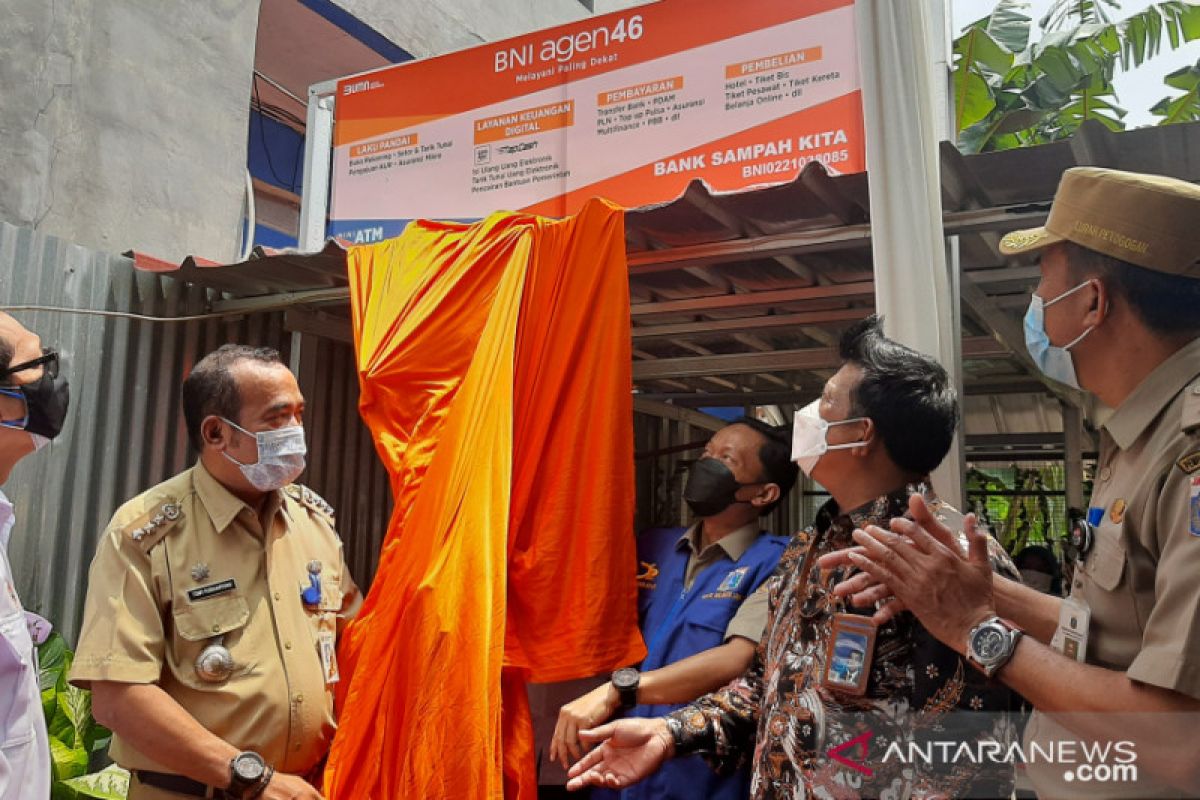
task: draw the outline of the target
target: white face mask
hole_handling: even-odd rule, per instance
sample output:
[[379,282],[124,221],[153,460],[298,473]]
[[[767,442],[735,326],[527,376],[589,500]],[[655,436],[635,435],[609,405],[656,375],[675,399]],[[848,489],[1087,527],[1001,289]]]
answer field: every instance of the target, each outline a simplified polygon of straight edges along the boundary
[[819,398],[795,413],[793,427],[793,442],[791,458],[809,477],[822,455],[828,451],[854,448],[868,442],[862,441],[833,445],[827,443],[827,432],[830,427],[864,421],[864,417],[831,422],[824,420],[819,414]]
[[260,491],[267,492],[279,489],[293,482],[305,469],[306,446],[303,427],[298,425],[253,433],[222,417],[231,426],[246,435],[256,439],[258,459],[255,463],[245,464],[230,456],[227,451],[222,451],[226,458],[238,466],[250,484]]

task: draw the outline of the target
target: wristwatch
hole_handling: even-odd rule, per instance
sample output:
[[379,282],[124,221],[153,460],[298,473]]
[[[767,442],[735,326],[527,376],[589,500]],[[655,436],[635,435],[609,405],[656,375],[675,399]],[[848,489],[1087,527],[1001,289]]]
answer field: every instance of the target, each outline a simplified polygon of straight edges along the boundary
[[243,798],[254,797],[261,794],[261,790],[269,780],[273,771],[266,763],[262,756],[252,751],[247,751],[237,754],[230,762],[230,783],[225,795],[236,798]]
[[623,710],[631,709],[638,704],[637,693],[640,681],[640,673],[636,668],[626,667],[615,671],[611,677],[611,683],[618,693],[619,707]]
[[990,678],[1011,659],[1018,641],[1023,634],[1021,630],[998,616],[993,615],[972,628],[968,635],[966,656],[969,662]]

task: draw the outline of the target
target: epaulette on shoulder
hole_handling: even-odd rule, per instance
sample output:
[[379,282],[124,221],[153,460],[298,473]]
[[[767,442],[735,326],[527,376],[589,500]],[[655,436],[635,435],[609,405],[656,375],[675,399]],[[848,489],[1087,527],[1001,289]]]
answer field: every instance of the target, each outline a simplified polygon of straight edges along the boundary
[[307,487],[299,484],[291,484],[285,487],[285,492],[296,501],[331,520],[336,516],[335,509],[330,505],[319,495]]
[[158,498],[146,512],[122,528],[122,535],[127,537],[144,551],[148,551],[182,520],[184,516],[179,502],[172,498]]
[[1184,393],[1181,424],[1181,428],[1184,433],[1200,434],[1200,381],[1199,381],[1184,389]]

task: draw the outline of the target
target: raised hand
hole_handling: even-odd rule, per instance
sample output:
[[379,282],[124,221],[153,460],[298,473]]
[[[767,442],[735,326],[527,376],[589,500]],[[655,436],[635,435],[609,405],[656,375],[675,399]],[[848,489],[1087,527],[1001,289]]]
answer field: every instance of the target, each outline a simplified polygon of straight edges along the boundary
[[585,746],[598,746],[569,769],[567,788],[573,791],[589,786],[597,786],[615,789],[625,788],[650,775],[667,759],[674,755],[674,741],[664,718],[649,719],[627,719],[607,724],[593,730],[580,732],[579,736]]

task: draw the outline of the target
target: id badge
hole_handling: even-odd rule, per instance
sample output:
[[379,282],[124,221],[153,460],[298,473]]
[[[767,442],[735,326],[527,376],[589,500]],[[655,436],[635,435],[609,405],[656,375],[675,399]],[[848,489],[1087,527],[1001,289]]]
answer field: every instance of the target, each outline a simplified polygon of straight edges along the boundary
[[1063,599],[1056,631],[1051,641],[1051,648],[1076,661],[1085,662],[1090,618],[1090,608],[1083,602],[1073,597]]
[[834,615],[831,626],[830,639],[821,681],[822,687],[844,694],[860,696],[865,694],[869,679],[877,630],[870,618],[854,614],[841,613]]
[[331,631],[323,630],[317,635],[318,647],[325,683],[329,685],[337,683],[340,679],[337,661],[335,634]]

